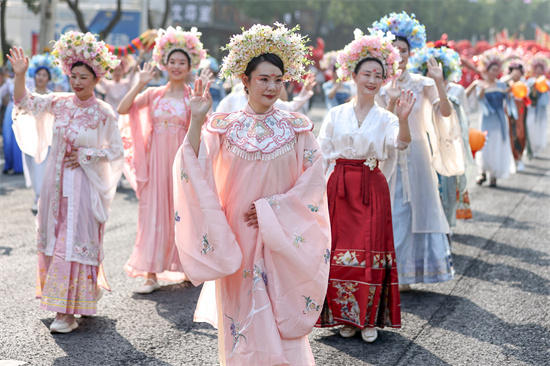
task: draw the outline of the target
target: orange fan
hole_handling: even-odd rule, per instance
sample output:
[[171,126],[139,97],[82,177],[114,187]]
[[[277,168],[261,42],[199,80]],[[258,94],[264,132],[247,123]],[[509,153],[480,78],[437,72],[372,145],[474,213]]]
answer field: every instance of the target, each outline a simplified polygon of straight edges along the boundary
[[512,86],[511,90],[514,97],[518,99],[522,99],[527,96],[528,92],[528,88],[526,84],[520,81],[516,81]]
[[486,131],[484,132],[476,129],[470,128],[469,131],[469,141],[472,152],[474,156],[476,152],[482,149],[484,145],[485,145],[487,132]]
[[535,88],[538,92],[543,93],[547,92],[549,90],[548,81],[546,77],[546,76],[543,75],[536,79],[535,86]]

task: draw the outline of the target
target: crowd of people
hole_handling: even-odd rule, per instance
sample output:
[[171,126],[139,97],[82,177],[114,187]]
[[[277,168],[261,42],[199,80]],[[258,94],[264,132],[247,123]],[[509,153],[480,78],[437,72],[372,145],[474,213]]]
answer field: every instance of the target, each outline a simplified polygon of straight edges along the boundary
[[[2,81],[2,95],[10,96],[3,123],[5,173],[24,172],[36,194],[32,209],[36,212],[38,259],[36,294],[41,308],[57,313],[49,329],[54,333],[69,333],[78,327],[76,316],[95,315],[103,290],[110,290],[102,265],[105,225],[122,173],[140,201],[135,246],[125,266],[128,275],[146,280],[135,292],[146,295],[160,288],[160,281],[188,281],[203,288],[195,312],[195,321],[207,322],[218,328],[221,364],[315,364],[307,336],[314,327],[339,327],[341,337],[353,337],[359,331],[364,342],[375,342],[380,327],[401,328],[400,292],[410,291],[413,284],[452,281],[451,227],[460,219],[472,218],[467,183],[495,185],[522,168],[524,156],[538,157],[546,146],[550,53],[532,52],[517,45],[497,46],[476,54],[445,39],[427,43],[425,28],[414,16],[404,12],[388,14],[371,25],[368,35],[356,29],[353,41],[338,51],[327,52],[315,66],[298,27],[290,30],[283,25],[256,25],[231,38],[221,66],[205,52],[197,29],[168,28],[157,32],[151,62],[116,57],[90,33],[69,32],[60,36],[51,53],[29,57],[17,46],[8,55],[14,80]],[[316,90],[322,92],[328,109],[318,136],[314,136],[307,106]],[[470,129],[469,112],[480,108],[479,131]],[[469,141],[472,133],[482,136],[485,144]],[[166,82],[158,84],[160,70]]]

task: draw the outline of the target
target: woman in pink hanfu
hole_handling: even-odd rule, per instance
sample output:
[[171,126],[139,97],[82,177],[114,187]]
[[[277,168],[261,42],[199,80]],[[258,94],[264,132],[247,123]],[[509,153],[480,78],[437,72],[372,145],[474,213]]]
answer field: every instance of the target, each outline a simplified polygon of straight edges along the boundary
[[204,283],[195,314],[195,321],[208,322],[218,328],[220,361],[222,365],[313,365],[314,361],[307,336],[319,316],[327,286],[329,263],[330,235],[321,152],[312,132],[313,124],[308,118],[298,113],[282,111],[272,107],[282,88],[283,80],[296,79],[302,75],[306,49],[300,36],[278,24],[275,30],[268,26],[255,25],[243,34],[232,38],[222,72],[225,77],[241,76],[249,97],[248,105],[241,111],[230,113],[217,113],[205,119],[212,102],[208,91],[209,83],[203,91],[202,80],[197,80],[191,98],[192,117],[188,134],[174,161],[176,241],[185,272],[194,285]]
[[126,157],[124,173],[131,186],[135,189],[139,204],[138,226],[135,247],[125,267],[128,274],[132,277],[146,277],[146,282],[136,293],[146,294],[161,288],[157,280],[172,281],[181,281],[186,279],[176,248],[173,220],[174,209],[171,170],[175,155],[184,138],[188,128],[190,115],[188,94],[185,85],[185,79],[190,70],[197,68],[205,53],[199,40],[200,32],[185,32],[178,28],[169,27],[166,31],[160,29],[153,52],[154,61],[161,70],[167,70],[170,82],[165,86],[149,88],[137,95],[155,76],[155,68],[147,63],[139,73],[139,81],[122,100],[117,111],[123,115],[129,114],[122,122],[122,130]]
[[[51,146],[38,206],[37,224],[38,266],[36,296],[41,299],[40,308],[58,313],[50,328],[51,332],[67,333],[79,327],[73,314],[94,315],[101,292],[98,285],[109,289],[100,266],[104,255],[102,245],[105,225],[122,171],[123,161],[123,148],[113,109],[106,103],[94,98],[94,88],[100,78],[117,65],[118,61],[108,51],[103,42],[98,42],[91,33],[67,32],[55,44],[53,54],[58,60],[65,74],[70,75],[70,83],[74,93],[32,94],[25,89],[25,72],[28,66],[28,59],[21,48],[10,50],[10,60],[16,73],[14,95],[16,117],[24,112],[35,118],[37,131],[23,130],[21,138],[24,142],[28,133],[35,144],[35,158],[39,162],[46,157],[49,141]],[[85,57],[91,47],[95,51],[94,63]],[[71,54],[66,53],[68,42],[73,45]]]

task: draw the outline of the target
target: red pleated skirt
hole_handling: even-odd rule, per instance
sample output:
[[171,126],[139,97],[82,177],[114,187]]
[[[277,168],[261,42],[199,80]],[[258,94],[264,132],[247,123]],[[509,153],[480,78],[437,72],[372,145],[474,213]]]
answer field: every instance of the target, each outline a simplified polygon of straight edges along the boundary
[[316,327],[329,327],[346,324],[353,325],[360,328],[369,327],[392,327],[397,328],[401,327],[400,302],[392,225],[391,204],[388,183],[378,167],[372,169],[361,160],[338,159],[334,170],[329,179],[327,189],[332,235],[331,264],[328,289],[322,312]]

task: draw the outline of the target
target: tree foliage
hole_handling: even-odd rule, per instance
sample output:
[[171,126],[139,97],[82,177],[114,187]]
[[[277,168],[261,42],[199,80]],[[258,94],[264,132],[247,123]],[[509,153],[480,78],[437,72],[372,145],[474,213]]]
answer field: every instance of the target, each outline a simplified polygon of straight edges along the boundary
[[367,33],[371,24],[388,13],[404,11],[415,14],[418,20],[426,26],[428,40],[438,40],[443,33],[447,33],[450,39],[487,39],[492,31],[499,32],[507,27],[510,34],[524,35],[526,39],[534,39],[534,25],[550,27],[550,0],[531,0],[529,4],[522,0],[232,0],[234,5],[240,9],[246,16],[268,24],[276,20],[284,21],[284,14],[292,14],[291,23],[300,23],[301,19],[294,19],[297,12],[306,13],[315,18],[313,22],[317,27],[308,29],[311,40],[321,35],[327,42],[327,49],[335,49],[352,40],[354,28],[358,28]]
[[[74,14],[80,29],[84,33],[88,32],[88,28],[84,21],[84,17],[79,7],[79,0],[66,0],[67,4]],[[117,0],[117,9],[115,15],[106,27],[106,28],[99,32],[99,38],[104,40],[116,25],[122,16],[122,0]]]

